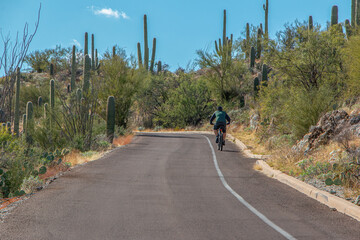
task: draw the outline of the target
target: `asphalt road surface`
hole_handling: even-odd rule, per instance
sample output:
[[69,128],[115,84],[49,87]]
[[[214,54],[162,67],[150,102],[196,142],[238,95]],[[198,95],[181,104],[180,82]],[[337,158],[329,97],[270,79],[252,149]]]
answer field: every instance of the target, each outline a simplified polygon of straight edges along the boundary
[[253,170],[255,160],[244,157],[236,146],[228,142],[223,152],[211,149],[207,136],[215,149],[214,136],[193,134],[148,134],[139,134],[132,143],[123,148],[114,151],[103,158],[75,169],[55,181],[47,188],[37,193],[14,210],[4,223],[0,223],[0,239],[63,240],[145,239],[147,240],[178,239],[190,240],[195,239],[222,239],[226,240],[235,239],[277,239],[360,239],[360,223],[347,216],[332,210],[314,200],[279,182]]

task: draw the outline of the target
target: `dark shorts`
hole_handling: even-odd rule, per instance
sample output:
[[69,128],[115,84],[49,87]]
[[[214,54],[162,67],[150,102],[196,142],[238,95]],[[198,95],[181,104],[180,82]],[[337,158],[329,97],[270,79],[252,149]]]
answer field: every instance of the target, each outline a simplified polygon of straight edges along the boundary
[[216,130],[217,130],[221,127],[223,131],[223,133],[226,133],[226,123],[217,123],[215,124],[213,129]]

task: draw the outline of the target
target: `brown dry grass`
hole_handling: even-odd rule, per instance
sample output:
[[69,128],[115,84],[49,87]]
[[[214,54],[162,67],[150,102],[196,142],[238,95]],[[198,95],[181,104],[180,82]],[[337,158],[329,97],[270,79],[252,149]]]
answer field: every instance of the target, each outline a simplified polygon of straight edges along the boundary
[[254,154],[267,155],[271,154],[271,151],[266,148],[265,144],[261,143],[256,135],[256,131],[246,130],[241,126],[237,127],[233,128],[233,130],[229,131],[233,136],[243,142]]
[[121,136],[117,138],[116,137],[113,141],[113,144],[116,146],[120,146],[129,144],[132,140],[134,136],[135,135],[129,135],[125,136]]
[[254,164],[253,169],[257,171],[262,171],[262,167],[260,165],[256,164]]

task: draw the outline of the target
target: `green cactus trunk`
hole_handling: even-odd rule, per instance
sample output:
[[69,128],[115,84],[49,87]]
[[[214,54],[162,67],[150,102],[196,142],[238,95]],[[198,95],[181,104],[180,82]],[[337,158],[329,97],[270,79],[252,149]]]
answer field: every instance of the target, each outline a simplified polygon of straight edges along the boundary
[[23,133],[27,132],[26,131],[26,123],[27,115],[25,114],[23,114],[22,123],[23,129]]
[[116,46],[113,46],[112,51],[112,57],[115,58],[116,54]]
[[258,77],[255,77],[254,82],[254,96],[257,97],[258,95],[259,90],[260,86],[260,82]]
[[95,49],[95,50],[95,66],[96,70],[99,69],[98,53],[97,49]]
[[91,71],[90,73],[91,65],[91,61],[89,56],[87,55],[85,55],[84,62],[83,79],[83,87],[82,91],[84,96],[87,97],[88,92],[90,87],[90,81]]
[[75,45],[73,45],[72,52],[71,70],[71,90],[72,92],[75,88],[76,76],[76,69],[77,71],[76,62],[76,49]]
[[107,102],[107,112],[106,116],[107,124],[107,138],[108,138],[110,143],[114,142],[113,141],[115,128],[115,100],[113,96],[109,96]]
[[338,6],[334,5],[332,8],[331,21],[331,26],[337,25],[338,23]]
[[45,103],[44,106],[44,119],[48,119],[49,113],[48,115],[49,108],[48,107],[48,103]]
[[251,47],[250,56],[250,68],[254,68],[255,66],[255,58],[256,52],[254,47]]
[[162,70],[162,62],[160,61],[158,61],[157,68],[157,74],[159,74]]
[[246,42],[245,46],[247,50],[246,49],[245,55],[248,60],[250,53],[249,55],[250,41],[250,26],[248,22],[246,25]]
[[355,25],[353,26],[360,26],[360,0],[356,0],[356,8],[355,17],[356,15],[355,20]]
[[81,89],[77,89],[76,94],[76,100],[78,104],[79,105],[82,98],[82,93]]
[[313,17],[311,16],[309,16],[308,26],[308,30],[311,31],[313,30]]
[[14,119],[14,130],[15,136],[19,136],[20,131],[19,133],[20,114],[20,77],[20,70],[21,69],[17,68],[16,73],[16,84],[15,101]]
[[33,105],[32,102],[29,101],[27,104],[26,109],[26,130],[25,132],[26,136],[26,140],[28,144],[32,144],[33,140],[32,136],[34,129],[33,109]]
[[41,107],[43,102],[43,100],[41,96],[39,96],[38,99],[38,107]]
[[156,45],[156,38],[153,38],[153,43],[152,54],[150,68],[150,72],[153,72],[154,68],[155,61]]
[[267,40],[268,36],[268,18],[269,6],[269,2],[270,1],[266,0],[266,4],[263,5],[263,6],[265,13],[265,37]]
[[52,110],[54,109],[55,105],[55,82],[52,78],[52,80],[50,80],[50,106]]
[[91,69],[94,70],[95,70],[95,55],[94,40],[94,34],[92,34],[91,37]]
[[261,80],[262,86],[264,86],[266,87],[268,84],[268,68],[266,64],[263,64],[262,69],[262,82]]
[[139,41],[137,44],[138,63],[139,68],[142,68],[143,67],[142,60],[141,45]]
[[54,67],[53,63],[50,63],[50,76],[53,77],[54,75]]
[[88,53],[88,34],[89,33],[85,32],[84,47],[84,55],[87,55]]
[[259,59],[261,58],[262,46],[262,31],[259,27],[257,35],[257,52],[256,56],[258,60]]
[[149,53],[148,40],[147,23],[147,17],[148,16],[144,15],[144,65],[146,70],[150,69],[149,68]]
[[356,0],[351,0],[351,25],[353,26],[357,25],[355,24],[356,22]]
[[223,39],[223,45],[225,46],[227,42],[226,35],[226,19],[227,21],[226,16],[226,11],[224,8],[223,15],[223,36],[222,41]]

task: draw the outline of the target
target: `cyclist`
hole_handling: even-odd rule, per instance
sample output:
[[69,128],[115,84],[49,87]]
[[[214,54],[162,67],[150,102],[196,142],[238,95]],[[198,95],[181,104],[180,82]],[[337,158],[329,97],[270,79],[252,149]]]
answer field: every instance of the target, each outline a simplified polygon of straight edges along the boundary
[[[214,112],[214,113],[210,119],[210,124],[214,126],[214,132],[216,136],[216,143],[220,142],[219,141],[218,130],[220,127],[223,129],[223,138],[224,140],[223,145],[225,145],[226,131],[226,126],[228,123],[229,125],[231,120],[227,113],[224,111],[223,110],[221,106],[218,106],[217,111]],[[215,125],[213,123],[213,121],[216,119]]]

